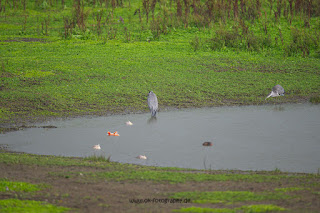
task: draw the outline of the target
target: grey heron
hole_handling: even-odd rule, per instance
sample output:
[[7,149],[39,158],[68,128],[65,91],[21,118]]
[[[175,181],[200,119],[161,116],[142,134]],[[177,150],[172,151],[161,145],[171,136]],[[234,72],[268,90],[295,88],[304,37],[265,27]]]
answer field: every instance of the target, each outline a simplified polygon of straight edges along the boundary
[[265,100],[270,97],[284,96],[285,90],[284,92],[284,88],[280,85],[277,85],[273,87],[271,93],[267,96]]
[[148,105],[151,112],[151,116],[154,117],[155,117],[158,109],[158,102],[157,97],[151,90],[148,95],[147,102],[148,100]]

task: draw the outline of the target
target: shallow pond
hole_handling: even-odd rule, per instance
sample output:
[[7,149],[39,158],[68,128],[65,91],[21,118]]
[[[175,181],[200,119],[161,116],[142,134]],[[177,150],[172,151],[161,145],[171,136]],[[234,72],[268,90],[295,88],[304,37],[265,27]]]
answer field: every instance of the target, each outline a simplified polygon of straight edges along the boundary
[[[32,128],[0,135],[0,144],[8,144],[9,150],[29,153],[65,156],[78,156],[82,157],[94,155],[100,155],[111,156],[111,161],[148,165],[177,167],[201,169],[227,169],[250,170],[272,170],[279,169],[283,171],[317,173],[320,166],[320,105],[302,104],[285,104],[281,105],[248,106],[234,107],[220,107],[163,111],[158,113],[157,119],[150,119],[150,113],[140,114],[117,115],[105,117],[78,118],[66,120],[56,120],[38,125],[52,125],[58,128]],[[107,131],[113,132],[117,130],[120,136],[108,136]],[[95,150],[91,147],[99,143],[102,150]],[[137,155],[145,155],[147,160],[137,159]],[[205,141],[212,142],[212,146],[202,146]],[[130,119],[132,126],[128,126],[124,123]]]

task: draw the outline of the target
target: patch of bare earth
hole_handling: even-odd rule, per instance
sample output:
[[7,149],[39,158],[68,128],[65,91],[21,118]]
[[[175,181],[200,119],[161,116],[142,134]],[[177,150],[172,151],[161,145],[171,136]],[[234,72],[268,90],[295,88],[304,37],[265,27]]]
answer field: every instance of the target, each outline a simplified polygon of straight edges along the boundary
[[15,38],[11,39],[5,40],[2,42],[46,42],[46,40],[41,38]]
[[[100,172],[105,170],[100,168],[96,168],[72,166],[68,167],[52,166],[36,166],[0,163],[0,178],[7,178],[14,181],[23,181],[36,184],[43,183],[47,184],[51,186],[39,192],[30,194],[13,192],[14,191],[0,192],[0,199],[17,198],[44,201],[57,205],[71,208],[78,212],[169,212],[174,209],[195,206],[213,208],[235,208],[243,205],[258,204],[255,202],[245,202],[227,205],[225,204],[194,204],[189,202],[185,203],[158,203],[156,199],[165,199],[169,197],[168,193],[187,191],[249,191],[253,192],[272,191],[277,188],[301,186],[302,182],[289,181],[283,180],[275,182],[259,183],[240,181],[221,181],[199,182],[191,182],[175,184],[146,182],[142,181],[110,181],[102,179],[91,180],[83,177],[80,173],[91,172]],[[308,191],[301,190],[301,191],[290,192],[297,197],[289,200],[284,200],[264,201],[259,203],[273,204],[290,209],[290,212],[317,212],[320,208],[320,199],[319,194]],[[79,176],[55,175],[64,173],[71,172],[79,173]],[[136,201],[139,199],[146,200],[146,203],[133,203],[132,198]],[[319,183],[316,183],[317,188],[313,189],[318,192],[320,191]]]

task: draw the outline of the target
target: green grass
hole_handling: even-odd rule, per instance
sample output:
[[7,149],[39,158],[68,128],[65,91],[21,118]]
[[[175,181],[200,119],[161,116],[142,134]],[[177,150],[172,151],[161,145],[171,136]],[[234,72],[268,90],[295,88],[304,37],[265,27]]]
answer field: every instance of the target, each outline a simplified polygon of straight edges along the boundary
[[[160,182],[164,182],[173,184],[180,183],[192,182],[219,181],[240,181],[261,183],[264,182],[274,182],[284,180],[290,181],[297,180],[306,180],[313,177],[308,175],[298,176],[294,176],[282,174],[274,175],[270,173],[265,175],[261,174],[210,174],[186,171],[165,171],[152,168],[145,167],[139,168],[132,168],[118,167],[120,168],[115,167],[106,172],[84,172],[82,173],[84,177],[98,179],[105,179],[115,181],[151,181],[156,183]],[[70,172],[63,172],[52,174],[55,175],[73,177],[77,177],[80,173]]]
[[234,213],[238,212],[249,213],[255,213],[274,212],[283,211],[287,210],[287,209],[274,205],[266,205],[261,204],[257,205],[242,206],[239,208],[229,209],[231,208],[209,208],[193,207],[183,208],[176,210],[173,211],[176,212],[184,212],[203,213],[210,213],[208,212],[215,213]]
[[5,179],[0,179],[0,192],[10,191],[21,192],[33,192],[42,190],[45,186],[44,185],[32,184],[24,182],[21,182],[9,181]]
[[293,197],[280,192],[267,192],[255,193],[247,191],[221,191],[199,192],[196,191],[192,192],[177,192],[170,196],[170,198],[178,199],[185,198],[190,198],[192,203],[214,203],[212,204],[219,203],[232,204],[237,202],[252,201],[276,200],[283,199],[292,199]]
[[[63,41],[54,43],[38,44],[30,44],[18,43],[8,44],[0,43],[0,50],[5,69],[2,79],[2,89],[0,93],[2,100],[0,118],[5,121],[22,116],[60,116],[74,114],[87,114],[91,112],[114,113],[125,111],[147,111],[146,97],[149,90],[153,90],[158,96],[160,108],[167,107],[195,107],[237,104],[264,104],[269,103],[294,102],[298,98],[319,96],[320,69],[319,60],[313,59],[300,59],[266,58],[258,55],[229,53],[194,53],[182,44],[160,43],[142,43],[124,44],[118,45],[116,41],[103,46],[93,42],[76,42]],[[275,84],[280,84],[286,89],[286,96],[265,101],[265,98]]]
[[315,96],[310,98],[310,102],[316,104],[320,103],[320,96]]
[[[47,37],[57,40],[65,39],[65,19],[73,20],[82,15],[85,27],[75,23],[68,32],[67,39],[92,40],[98,40],[105,43],[111,40],[116,40],[126,43],[141,41],[148,41],[155,42],[160,41],[183,42],[193,50],[201,51],[206,50],[215,51],[234,50],[239,51],[243,50],[261,52],[265,54],[281,54],[302,55],[302,49],[307,47],[312,57],[319,56],[318,50],[319,38],[317,40],[319,24],[319,0],[314,0],[310,6],[310,14],[303,10],[309,5],[302,5],[297,8],[293,7],[292,14],[288,12],[288,2],[284,2],[278,10],[278,1],[271,3],[265,0],[259,1],[260,5],[255,2],[249,2],[243,6],[245,11],[238,12],[239,18],[234,17],[234,8],[230,1],[212,2],[211,16],[207,10],[208,6],[206,1],[198,1],[196,5],[192,4],[188,1],[190,13],[186,15],[183,11],[182,17],[177,17],[177,2],[163,1],[157,1],[153,12],[149,13],[149,22],[147,23],[146,8],[143,8],[143,1],[139,0],[121,1],[123,5],[116,4],[111,6],[111,2],[93,5],[94,1],[82,0],[83,10],[78,12],[72,0],[65,0],[65,5],[61,5],[61,2],[41,1],[31,0],[27,2],[25,11],[22,4],[18,3],[14,9],[12,4],[2,3],[3,9],[1,15],[0,29],[4,29],[0,34],[2,38],[23,37]],[[101,31],[98,35],[97,14],[102,12]],[[195,36],[199,37],[198,49],[189,44]],[[119,22],[119,15],[123,18],[124,22]],[[182,4],[181,10],[188,9]],[[138,8],[141,12],[139,16],[136,12]],[[239,10],[243,5],[238,2]],[[280,10],[280,14],[274,14]]]
[[210,208],[194,207],[185,207],[187,208],[182,208],[173,210],[173,212],[184,212],[201,213],[236,213],[237,211],[236,209],[222,208]]
[[47,155],[39,155],[23,153],[16,153],[0,152],[0,163],[9,164],[7,165],[14,164],[34,165],[45,166],[82,166],[89,167],[104,168],[108,169],[112,171],[114,170],[119,171],[150,170],[157,170],[161,171],[165,170],[172,171],[191,171],[191,169],[186,169],[171,167],[152,167],[154,166],[146,167],[138,165],[117,163],[118,162],[111,162],[107,159],[102,157],[88,157],[84,158],[70,157],[55,156]]
[[84,157],[85,162],[86,161],[97,162],[110,162],[110,160],[111,156],[110,155],[107,159],[104,155],[91,155],[93,156]]
[[20,153],[10,153],[0,152],[0,161],[1,163],[10,164],[24,164],[28,165],[51,166],[73,166],[104,167],[102,168],[108,167],[112,167],[118,166],[120,169],[123,165],[124,168],[131,168],[129,167],[135,168],[135,165],[126,164],[122,164],[110,162],[104,160],[100,160],[100,158],[97,159],[99,160],[91,160],[95,158],[75,158],[56,156],[43,156],[30,154]]
[[272,212],[283,211],[287,210],[287,209],[274,205],[268,204],[270,205],[266,205],[260,204],[262,205],[256,205],[242,206],[240,209],[247,213],[252,213],[256,212],[257,213],[268,212]]
[[[146,166],[127,164],[122,164],[114,162],[110,162],[105,159],[77,158],[53,156],[45,156],[21,153],[12,153],[0,152],[0,163],[11,164],[40,165],[38,166],[79,166],[103,168],[107,171],[103,172],[83,172],[84,177],[113,180],[114,181],[122,181],[126,180],[135,181],[150,181],[157,182],[184,183],[190,181],[194,181],[198,182],[205,181],[236,181],[259,182],[257,183],[266,182],[274,182],[284,180],[290,181],[291,180],[298,180],[302,181],[309,180],[318,180],[319,176],[315,174],[293,175],[280,172],[276,173],[272,172],[266,172],[258,174],[251,173],[249,174],[225,173],[213,173],[211,174],[200,172],[196,170],[177,168],[162,168],[150,166]],[[68,172],[54,173],[51,175],[56,175],[72,177],[79,176],[79,173]]]
[[[87,15],[85,30],[81,30],[79,26],[75,26],[68,38],[64,39],[64,18],[74,18],[73,0],[65,0],[65,5],[61,5],[61,1],[27,1],[26,11],[20,2],[14,10],[12,4],[2,3],[6,8],[0,14],[0,123],[13,123],[40,118],[82,115],[93,113],[98,114],[147,111],[146,99],[149,90],[153,90],[158,96],[160,108],[171,107],[193,107],[294,102],[305,100],[315,103],[319,103],[320,87],[319,26],[319,16],[316,12],[318,0],[313,2],[312,17],[307,17],[303,12],[295,13],[290,23],[290,17],[283,15],[276,21],[267,1],[261,1],[260,15],[253,20],[246,13],[242,18],[250,33],[243,33],[239,21],[235,20],[230,10],[231,17],[227,17],[226,11],[214,11],[214,18],[208,23],[203,23],[205,19],[193,17],[193,12],[185,19],[176,19],[176,5],[165,1],[157,2],[155,10],[155,23],[160,26],[161,35],[157,36],[152,23],[151,13],[146,25],[146,14],[142,7],[142,0],[125,1],[112,10],[111,5],[92,5],[92,1],[84,0],[84,11]],[[286,96],[278,98],[263,100],[275,84],[280,84],[286,89]],[[223,42],[223,37],[228,36],[233,29],[232,25],[236,27],[240,34],[234,40],[236,47],[231,47]],[[269,46],[261,46],[264,36],[263,23],[267,23],[268,33],[271,42]],[[104,9],[102,21],[102,33],[98,36],[96,14]],[[301,58],[301,48],[309,48],[310,55]],[[142,23],[138,15],[133,15],[137,8],[141,8]],[[247,40],[251,38],[252,48],[247,48]],[[161,17],[167,12],[169,13],[167,21]],[[123,17],[124,23],[118,22],[119,16]],[[311,27],[304,27],[306,19]],[[46,33],[46,20],[49,20],[48,28]],[[279,29],[284,40],[282,45]],[[265,19],[263,10],[268,12]],[[281,14],[285,13],[283,6]],[[188,26],[184,21],[189,20]]]
[[54,206],[54,205],[39,201],[28,200],[8,199],[3,199],[5,200],[0,200],[0,212],[16,212],[30,213],[37,212],[53,212],[57,213],[62,212],[66,212],[71,209],[64,207]]
[[291,192],[303,190],[311,190],[311,188],[299,187],[289,187],[287,188],[276,188],[275,191],[280,192]]
[[[232,191],[192,191],[168,192],[161,194],[169,199],[187,199],[198,207],[184,206],[188,208],[177,209],[176,212],[257,212],[280,211],[287,210],[281,207],[273,205],[278,202],[284,202],[301,199],[304,194],[299,193],[302,189],[317,196],[319,193],[317,189],[319,181],[319,174],[303,174],[285,173],[280,171],[262,172],[218,171],[211,171],[171,168],[160,168],[149,166],[142,166],[110,162],[103,159],[80,158],[47,156],[28,154],[12,153],[0,152],[0,164],[15,165],[13,164],[26,165],[36,165],[44,167],[52,167],[56,166],[65,168],[63,171],[57,170],[48,173],[49,177],[60,178],[65,178],[82,183],[89,183],[105,181],[112,182],[146,183],[150,182],[164,184],[189,184],[202,182],[204,184],[215,181],[236,184],[248,184],[248,188],[253,183],[259,183],[259,186],[269,185],[268,190],[264,191]],[[58,207],[36,201],[22,201],[13,199],[0,201],[0,212],[22,212],[22,207],[25,212],[53,212],[68,211],[63,207]],[[27,193],[24,197],[31,193],[41,190],[45,186],[41,184],[31,184],[23,182],[16,182],[5,179],[0,179],[0,192],[6,192],[8,188],[10,191]],[[89,171],[84,167],[103,168],[93,172]],[[221,208],[206,208],[213,204],[221,206]],[[66,198],[72,196],[65,192],[61,197]],[[72,167],[72,172],[65,172],[68,166]],[[284,184],[289,187],[280,187]],[[91,199],[89,196],[83,199]],[[100,205],[107,206],[105,203]],[[279,188],[272,188],[275,186]]]

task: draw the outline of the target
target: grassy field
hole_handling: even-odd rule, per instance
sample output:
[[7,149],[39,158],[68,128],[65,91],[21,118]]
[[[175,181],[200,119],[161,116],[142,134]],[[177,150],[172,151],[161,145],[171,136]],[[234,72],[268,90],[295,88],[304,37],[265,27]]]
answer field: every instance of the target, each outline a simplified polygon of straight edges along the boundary
[[[0,123],[16,123],[54,117],[94,114],[102,114],[147,111],[146,98],[149,90],[153,90],[158,96],[160,108],[173,107],[192,107],[290,102],[319,101],[320,86],[319,31],[320,22],[317,1],[313,1],[312,10],[306,10],[301,1],[296,1],[291,12],[289,1],[276,2],[261,1],[261,5],[253,6],[253,1],[249,1],[245,4],[239,2],[238,9],[226,1],[208,1],[215,5],[214,15],[203,9],[206,2],[197,1],[197,7],[176,2],[154,1],[155,7],[151,1],[60,1],[16,1],[1,1],[0,15]],[[264,100],[275,84],[280,84],[286,89],[286,97]],[[267,37],[271,37],[268,44],[263,40]],[[182,17],[177,16],[181,8]],[[294,6],[302,3],[301,8]],[[281,15],[276,17],[277,10]]]
[[[58,117],[94,114],[99,115],[147,111],[147,94],[151,89],[157,94],[160,109],[190,107],[307,102],[320,103],[320,89],[320,5],[320,1],[282,0],[235,1],[219,0],[177,0],[173,1],[157,0],[2,0],[0,4],[0,131],[11,125],[43,120]],[[319,175],[284,173],[280,171],[266,172],[188,170],[173,168],[159,168],[115,163],[103,158],[71,158],[0,152],[0,212],[62,212],[66,211],[77,212],[122,212],[130,210],[134,212],[167,211],[184,212],[266,212],[270,211],[315,212],[319,211]],[[286,96],[264,100],[275,84],[280,84],[285,88]]]
[[309,174],[285,173],[278,170],[268,172],[196,170],[176,168],[165,168],[115,163],[102,158],[77,158],[35,155],[0,151],[0,212],[9,212],[39,212],[84,212],[88,210],[96,212],[210,212],[285,212],[316,212],[320,208],[319,199],[320,181],[319,174]]

